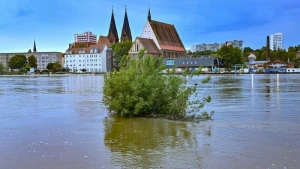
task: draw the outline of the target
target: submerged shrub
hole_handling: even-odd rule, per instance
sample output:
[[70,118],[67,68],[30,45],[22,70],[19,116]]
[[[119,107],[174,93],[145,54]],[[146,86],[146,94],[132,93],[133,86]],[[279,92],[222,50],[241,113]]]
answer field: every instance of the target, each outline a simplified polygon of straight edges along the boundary
[[[109,73],[104,75],[104,91],[103,102],[111,112],[125,116],[131,117],[136,116],[165,115],[169,117],[184,118],[189,115],[196,117],[196,113],[200,111],[206,103],[211,101],[211,96],[205,97],[201,100],[189,100],[192,95],[196,96],[196,85],[187,86],[187,78],[192,76],[201,74],[201,67],[191,74],[188,69],[181,75],[175,75],[175,69],[166,69],[166,68],[163,62],[163,58],[158,58],[148,55],[144,55],[144,51],[141,51],[137,59],[133,58],[130,56],[125,56],[122,58],[120,72],[115,71]],[[201,81],[204,83],[210,81],[210,76]]]

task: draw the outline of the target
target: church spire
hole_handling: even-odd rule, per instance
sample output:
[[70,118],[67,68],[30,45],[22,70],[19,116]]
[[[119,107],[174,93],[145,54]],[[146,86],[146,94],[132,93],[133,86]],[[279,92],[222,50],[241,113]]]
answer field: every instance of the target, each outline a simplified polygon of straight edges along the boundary
[[37,52],[36,48],[36,44],[34,39],[34,42],[33,53],[36,53]]
[[119,41],[118,33],[117,30],[115,21],[113,9],[112,8],[112,13],[111,17],[110,26],[108,34],[108,36],[107,36],[111,44],[116,43],[120,42]]
[[150,8],[149,6],[148,15],[148,21],[150,22],[151,21],[151,17]]
[[130,29],[127,13],[127,9],[125,6],[125,15],[123,25],[121,37],[121,42],[128,41],[132,41],[131,31]]

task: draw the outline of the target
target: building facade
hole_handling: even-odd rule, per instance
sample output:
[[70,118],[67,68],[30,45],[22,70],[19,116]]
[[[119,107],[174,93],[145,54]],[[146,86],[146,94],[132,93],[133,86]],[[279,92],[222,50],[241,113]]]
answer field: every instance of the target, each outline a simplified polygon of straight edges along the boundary
[[274,33],[276,34],[271,34],[270,37],[270,49],[275,50],[279,49],[283,49],[283,34],[281,33]]
[[86,43],[88,42],[96,44],[97,40],[97,35],[95,35],[91,32],[83,32],[83,34],[75,34],[74,37],[74,42],[77,43]]
[[110,52],[109,48],[110,44],[108,38],[101,35],[96,45],[91,45],[88,47],[81,48],[69,46],[65,53],[64,60],[64,67],[69,69],[70,72],[77,73],[89,72],[98,73],[108,72],[111,71],[112,67],[111,68],[112,62],[112,52]]
[[43,71],[41,70],[45,70],[48,68],[46,68],[49,63],[53,63],[58,62],[61,64],[62,64],[62,53],[58,52],[36,52],[34,53],[0,53],[0,62],[2,62],[7,68],[9,67],[8,64],[10,59],[16,55],[23,55],[27,58],[32,55],[36,57],[37,61],[37,70]]
[[[148,52],[153,43],[154,43],[156,47],[154,48],[155,52],[157,52],[156,49],[158,49],[161,55],[165,58],[177,58],[186,57],[187,54],[182,42],[176,29],[174,25],[157,21],[151,19],[150,9],[149,8],[148,14],[148,18],[143,30],[141,36],[136,39],[137,40],[143,40],[143,46],[146,46],[150,48],[146,49]],[[138,52],[143,48],[136,48],[138,43],[135,42],[133,45],[129,54]],[[153,39],[147,41],[142,39]]]
[[[208,50],[216,52],[218,50],[222,47],[226,45],[233,45],[231,46],[239,48],[242,52],[243,50],[243,41],[241,40],[234,40],[232,41],[228,41],[224,43],[217,43],[207,44],[205,43],[196,45],[192,45],[191,47],[191,51],[193,52],[207,51]],[[192,50],[193,48],[193,51]]]

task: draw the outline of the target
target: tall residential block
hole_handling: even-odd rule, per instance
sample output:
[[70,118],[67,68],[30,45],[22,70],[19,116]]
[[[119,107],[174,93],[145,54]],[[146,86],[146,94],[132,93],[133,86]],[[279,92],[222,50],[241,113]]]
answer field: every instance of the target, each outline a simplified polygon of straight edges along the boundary
[[207,44],[205,43],[196,45],[192,45],[191,47],[191,51],[193,52],[206,51],[208,50],[216,52],[218,50],[223,46],[228,45],[233,45],[231,46],[236,47],[243,51],[243,41],[241,40],[234,40],[232,41],[228,41],[225,43],[215,43]]
[[270,46],[272,50],[283,49],[283,34],[281,33],[274,33],[276,34],[271,34],[270,37]]

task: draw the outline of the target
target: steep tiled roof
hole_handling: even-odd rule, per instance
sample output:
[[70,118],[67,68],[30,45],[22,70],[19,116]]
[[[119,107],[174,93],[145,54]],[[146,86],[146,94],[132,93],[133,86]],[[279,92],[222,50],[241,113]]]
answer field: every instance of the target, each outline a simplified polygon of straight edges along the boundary
[[161,49],[166,50],[172,50],[185,52],[185,49],[177,31],[174,25],[173,25],[152,20],[149,22],[154,33],[156,37],[161,48]]
[[100,36],[97,43],[98,45],[103,44],[104,44],[109,47],[111,46],[111,44],[109,40],[106,36]]
[[111,43],[115,43],[119,42],[119,39],[117,30],[115,20],[113,10],[112,13],[111,18],[109,31],[108,33],[108,37]]
[[121,42],[128,41],[132,41],[132,38],[131,31],[129,23],[127,14],[127,10],[125,8],[125,13],[123,25],[121,36]]
[[142,38],[138,37],[137,39],[139,40],[147,51],[148,54],[161,54],[160,50],[159,50],[153,40],[153,39],[146,38]]

